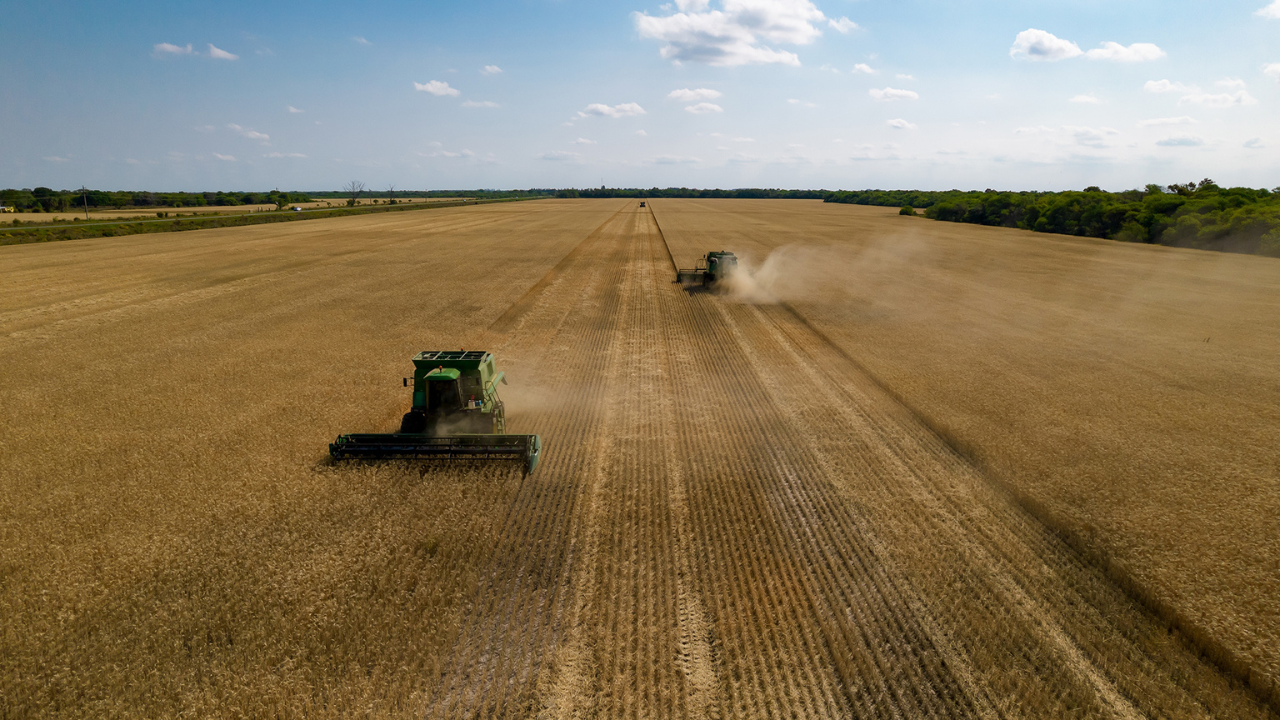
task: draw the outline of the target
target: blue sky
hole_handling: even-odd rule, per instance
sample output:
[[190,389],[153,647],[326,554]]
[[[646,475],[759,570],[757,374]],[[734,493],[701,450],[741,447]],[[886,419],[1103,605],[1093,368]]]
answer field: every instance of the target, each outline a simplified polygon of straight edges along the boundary
[[1065,189],[1095,184],[1113,190],[1211,177],[1223,185],[1280,186],[1280,0],[1213,2],[946,2],[862,0],[693,0],[610,2],[515,0],[508,2],[243,3],[239,2],[0,2],[0,187],[190,190],[219,189],[333,189],[352,179],[405,189],[620,186]]

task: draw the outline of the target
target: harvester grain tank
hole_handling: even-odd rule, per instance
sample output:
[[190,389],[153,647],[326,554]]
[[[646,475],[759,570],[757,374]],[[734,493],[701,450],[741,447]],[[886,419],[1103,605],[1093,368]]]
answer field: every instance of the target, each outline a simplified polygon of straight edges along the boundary
[[[400,459],[492,461],[519,461],[527,474],[537,468],[541,452],[541,441],[538,435],[505,435],[505,405],[498,395],[497,383],[506,384],[504,373],[497,370],[494,357],[489,351],[424,351],[414,357],[412,406],[403,417],[398,432],[385,434],[359,433],[339,436],[329,447],[333,460],[377,460]],[[409,387],[409,378],[404,378],[404,386]]]
[[684,283],[699,283],[704,287],[712,287],[726,280],[737,268],[737,259],[733,252],[725,251],[713,251],[707,253],[704,257],[698,260],[694,268],[688,269],[677,269],[677,277],[675,282]]

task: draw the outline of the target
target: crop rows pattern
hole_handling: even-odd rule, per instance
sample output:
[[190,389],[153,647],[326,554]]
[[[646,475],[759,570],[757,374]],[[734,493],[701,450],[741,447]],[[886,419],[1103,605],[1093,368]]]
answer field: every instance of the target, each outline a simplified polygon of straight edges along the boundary
[[[12,277],[35,287],[27,300],[0,299],[0,351],[27,385],[7,384],[7,424],[30,429],[0,440],[4,525],[0,609],[15,619],[0,637],[0,716],[205,716],[503,718],[806,718],[1273,717],[1266,705],[1026,510],[867,373],[856,354],[792,304],[684,289],[671,282],[673,258],[691,262],[707,242],[666,222],[680,203],[560,201],[440,212],[436,217],[361,219],[297,229],[209,233],[174,250],[149,238],[110,245],[62,244],[122,274],[75,289],[36,282],[65,271],[46,249],[30,248]],[[507,372],[509,431],[541,433],[546,453],[535,474],[500,468],[326,465],[319,455],[332,430],[390,429],[404,407],[395,378],[422,343],[490,349]],[[130,368],[94,397],[105,374],[88,364],[64,387],[42,377],[39,367],[94,346],[104,362]],[[70,390],[75,411],[98,421],[85,441],[58,456],[56,390]],[[204,403],[227,409],[194,423],[181,410]],[[159,259],[178,269],[161,284],[147,275]],[[314,233],[355,233],[360,246]],[[355,376],[334,381],[337,367],[356,367]]]

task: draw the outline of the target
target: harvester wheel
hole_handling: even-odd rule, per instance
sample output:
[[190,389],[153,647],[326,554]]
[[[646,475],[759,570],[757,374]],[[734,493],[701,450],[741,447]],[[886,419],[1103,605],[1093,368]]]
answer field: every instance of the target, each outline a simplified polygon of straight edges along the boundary
[[427,418],[424,413],[410,411],[403,416],[401,425],[399,431],[402,434],[421,434],[426,430],[427,424]]

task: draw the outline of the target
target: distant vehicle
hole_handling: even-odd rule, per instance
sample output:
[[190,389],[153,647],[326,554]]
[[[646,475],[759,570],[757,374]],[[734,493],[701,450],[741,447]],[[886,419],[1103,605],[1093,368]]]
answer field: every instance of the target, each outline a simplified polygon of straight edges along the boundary
[[11,206],[0,206],[0,212],[5,213],[16,213],[16,208]]
[[643,201],[638,205],[642,208],[646,207],[646,203]]
[[293,211],[298,212],[302,211],[302,208],[299,206],[294,206],[292,209]]

